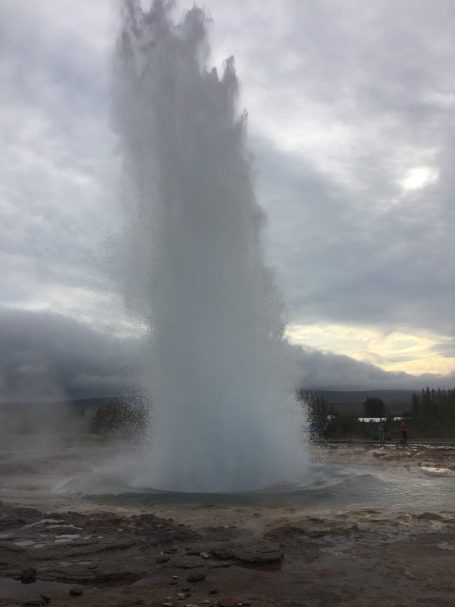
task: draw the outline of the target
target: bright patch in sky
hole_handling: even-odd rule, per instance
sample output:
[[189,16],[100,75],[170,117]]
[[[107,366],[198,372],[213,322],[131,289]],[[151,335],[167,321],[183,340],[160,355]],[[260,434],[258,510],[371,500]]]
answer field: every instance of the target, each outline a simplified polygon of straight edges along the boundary
[[287,336],[292,343],[338,354],[346,355],[358,360],[372,363],[387,371],[397,372],[402,371],[412,374],[422,374],[429,373],[442,374],[451,372],[455,366],[455,358],[437,353],[438,346],[450,343],[451,339],[434,333],[422,331],[410,332],[397,330],[387,332],[369,327],[365,327],[336,324],[322,324],[302,325],[289,325],[287,332]]
[[401,187],[406,191],[418,190],[436,182],[439,176],[438,172],[435,168],[427,166],[418,166],[408,169],[404,177],[400,182]]

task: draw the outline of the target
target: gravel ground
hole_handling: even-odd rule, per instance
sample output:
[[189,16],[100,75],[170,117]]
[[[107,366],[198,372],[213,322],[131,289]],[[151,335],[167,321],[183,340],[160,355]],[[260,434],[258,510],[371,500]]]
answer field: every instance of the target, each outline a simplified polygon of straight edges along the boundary
[[[119,606],[140,605],[151,606],[203,605],[225,607],[244,605],[266,606],[419,606],[452,607],[455,603],[455,510],[440,510],[436,504],[431,510],[419,511],[410,505],[401,509],[306,507],[272,504],[231,505],[199,503],[121,507],[56,496],[50,489],[63,473],[74,473],[84,468],[89,458],[74,450],[62,454],[3,456],[0,460],[1,487],[0,524],[0,605]],[[378,467],[401,471],[413,468],[444,476],[447,483],[455,483],[455,450],[420,446],[404,449],[330,445],[315,448],[314,457],[323,462],[348,463],[361,460]]]

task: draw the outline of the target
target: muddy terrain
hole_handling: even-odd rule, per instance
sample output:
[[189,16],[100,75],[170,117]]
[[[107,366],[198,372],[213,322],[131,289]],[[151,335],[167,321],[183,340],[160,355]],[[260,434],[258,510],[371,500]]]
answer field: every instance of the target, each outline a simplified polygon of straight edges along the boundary
[[[20,500],[15,502],[10,491],[0,507],[0,598],[0,605],[133,606],[270,606],[413,606],[452,607],[455,603],[455,503],[453,510],[415,511],[411,504],[395,510],[315,508],[269,504],[233,506],[216,503],[153,505],[129,508],[50,496],[47,503],[40,494],[39,507],[28,507],[24,483]],[[429,474],[447,473],[446,483],[455,483],[455,451],[450,449],[377,449],[328,447],[319,454],[320,458],[341,460],[362,457],[404,470],[411,466],[428,469]]]

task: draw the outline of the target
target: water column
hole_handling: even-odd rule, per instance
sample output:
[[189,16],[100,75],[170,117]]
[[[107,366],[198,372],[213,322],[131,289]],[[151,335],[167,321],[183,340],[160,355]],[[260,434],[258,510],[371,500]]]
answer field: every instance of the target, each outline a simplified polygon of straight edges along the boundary
[[150,11],[143,11],[139,1],[127,0],[123,3],[121,28],[114,59],[114,119],[124,159],[125,185],[123,194],[125,214],[125,240],[118,262],[122,269],[122,289],[128,308],[147,325],[149,348],[144,362],[143,389],[152,402],[148,468],[151,485],[158,488],[189,491],[224,491],[252,489],[295,480],[302,474],[302,418],[292,390],[292,363],[285,338],[281,298],[275,286],[273,273],[264,262],[262,235],[265,217],[255,198],[247,140],[246,115],[237,111],[238,82],[232,57],[226,61],[221,75],[207,66],[209,58],[206,15],[197,6],[187,12],[182,22],[174,22],[168,2],[155,1]]

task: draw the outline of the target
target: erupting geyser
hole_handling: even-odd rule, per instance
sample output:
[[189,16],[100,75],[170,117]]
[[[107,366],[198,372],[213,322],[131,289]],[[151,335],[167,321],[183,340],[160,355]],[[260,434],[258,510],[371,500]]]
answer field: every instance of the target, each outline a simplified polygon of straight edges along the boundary
[[221,79],[215,69],[207,69],[208,48],[205,12],[195,7],[188,12],[181,23],[174,24],[168,2],[156,0],[149,11],[143,11],[139,0],[123,1],[122,27],[115,56],[114,118],[125,158],[127,216],[124,282],[126,300],[149,328],[149,345],[143,389],[153,398],[149,463],[149,482],[156,488],[190,491],[228,491],[253,489],[296,480],[302,473],[302,422],[300,409],[295,400],[280,300],[271,271],[264,264],[261,237],[264,216],[255,199],[246,142],[246,116],[236,113],[238,85],[233,59],[227,59]]

